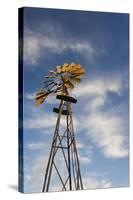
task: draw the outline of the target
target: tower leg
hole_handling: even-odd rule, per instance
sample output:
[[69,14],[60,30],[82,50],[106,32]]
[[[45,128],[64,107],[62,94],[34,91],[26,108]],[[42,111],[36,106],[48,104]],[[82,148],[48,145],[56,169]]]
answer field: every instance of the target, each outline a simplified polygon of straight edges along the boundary
[[[46,169],[46,170],[43,187],[42,192],[46,192],[50,191],[50,187],[52,183],[52,175],[53,167],[56,173],[57,174],[54,174],[60,182],[60,190],[78,190],[83,189],[82,179],[80,170],[80,166],[77,152],[75,139],[73,125],[72,115],[70,102],[67,102],[63,100],[62,99],[58,110],[57,108],[55,112],[59,111],[58,114],[55,130],[52,144]],[[61,125],[61,120],[63,117],[64,114],[65,116],[66,122],[64,126],[65,126],[64,130],[60,129]],[[60,165],[64,163],[65,171],[60,170]],[[56,158],[60,158],[61,162],[57,161]],[[64,173],[65,175],[67,177],[64,177]]]

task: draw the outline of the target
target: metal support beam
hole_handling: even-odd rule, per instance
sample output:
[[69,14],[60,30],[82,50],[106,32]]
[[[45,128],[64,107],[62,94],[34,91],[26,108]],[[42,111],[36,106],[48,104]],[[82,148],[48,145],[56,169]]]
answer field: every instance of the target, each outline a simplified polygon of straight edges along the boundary
[[[49,186],[53,186],[52,179],[53,165],[56,172],[56,175],[54,174],[60,183],[60,191],[65,190],[79,190],[83,189],[82,179],[81,175],[79,162],[75,139],[74,134],[73,124],[71,108],[71,104],[72,102],[63,100],[66,99],[60,95],[57,99],[61,100],[60,105],[58,109],[58,115],[55,130],[52,144],[46,169],[46,170],[42,192],[46,192],[51,191],[52,188]],[[66,127],[64,127],[64,132],[60,131],[62,117],[63,118],[65,117],[66,121]],[[62,163],[65,168],[65,172],[59,168]],[[64,110],[66,110],[66,116],[64,116],[62,112]],[[69,100],[74,99],[71,97],[67,97],[67,100]],[[57,161],[60,159],[61,163]],[[66,177],[65,179],[64,174],[64,172]]]

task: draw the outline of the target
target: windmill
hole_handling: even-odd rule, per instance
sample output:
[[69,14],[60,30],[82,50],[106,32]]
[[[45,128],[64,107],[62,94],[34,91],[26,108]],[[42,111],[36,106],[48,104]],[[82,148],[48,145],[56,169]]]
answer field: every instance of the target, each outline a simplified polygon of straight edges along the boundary
[[[57,120],[54,133],[53,139],[49,156],[45,173],[44,181],[42,189],[42,192],[46,192],[51,191],[52,185],[52,180],[54,183],[54,178],[58,179],[58,188],[60,191],[69,190],[79,190],[83,189],[82,178],[80,168],[79,157],[77,151],[74,132],[73,123],[71,104],[77,102],[77,100],[69,95],[70,90],[74,89],[74,85],[81,82],[81,79],[85,73],[83,67],[79,64],[72,63],[68,64],[65,63],[61,66],[56,66],[55,70],[51,70],[49,75],[44,77],[43,85],[39,92],[36,93],[36,97],[35,102],[36,106],[40,105],[45,101],[48,96],[52,95],[56,95],[56,99],[60,100],[59,108],[53,108],[53,112],[57,113]],[[64,121],[64,125],[65,126],[61,127],[61,122],[62,118]]]

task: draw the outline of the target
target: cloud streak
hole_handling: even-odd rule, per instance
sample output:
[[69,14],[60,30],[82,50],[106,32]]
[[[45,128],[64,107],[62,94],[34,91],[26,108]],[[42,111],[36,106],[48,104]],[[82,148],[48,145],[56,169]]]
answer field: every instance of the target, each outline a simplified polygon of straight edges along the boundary
[[[25,63],[30,64],[28,65],[34,66],[38,65],[39,61],[40,61],[41,57],[45,57],[51,54],[61,54],[69,51],[80,54],[86,58],[91,61],[93,60],[93,56],[96,55],[96,48],[92,45],[90,41],[83,40],[79,41],[81,40],[76,41],[74,38],[69,37],[65,38],[62,33],[61,28],[60,31],[61,32],[54,30],[54,36],[52,30],[48,33],[50,34],[43,34],[38,32],[34,32],[28,29],[28,28],[25,30],[24,43],[24,59]],[[46,28],[48,29],[50,25]]]
[[47,145],[46,143],[38,142],[33,142],[28,144],[27,145],[27,149],[30,150],[37,150],[46,149]]
[[92,141],[100,147],[106,157],[111,158],[120,158],[125,157],[128,155],[128,151],[126,143],[126,138],[127,136],[125,132],[123,121],[121,117],[113,116],[107,113],[104,114],[100,113],[96,113],[91,115],[90,115],[86,121],[86,124],[88,128],[88,132],[87,133],[90,138],[91,136]]
[[79,97],[95,97],[99,96],[106,97],[106,94],[107,96],[108,92],[117,93],[115,94],[120,95],[122,91],[123,87],[122,79],[117,76],[118,77],[113,77],[114,75],[112,74],[110,78],[106,77],[101,77],[103,76],[97,77],[95,77],[95,79],[87,81],[84,81],[84,83],[77,85],[73,91],[72,92],[73,95]]
[[101,179],[99,180],[95,178],[90,177],[92,178],[83,178],[83,181],[84,189],[101,189],[110,188],[112,185],[111,181],[110,181],[107,179]]

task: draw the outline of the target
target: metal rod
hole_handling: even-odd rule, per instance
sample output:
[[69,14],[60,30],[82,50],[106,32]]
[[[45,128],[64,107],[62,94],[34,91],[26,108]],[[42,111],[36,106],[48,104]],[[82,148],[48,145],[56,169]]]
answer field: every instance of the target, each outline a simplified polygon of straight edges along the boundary
[[60,179],[62,183],[64,189],[66,190],[66,189],[65,185],[63,181],[57,168],[55,164],[55,162],[53,162],[53,164]]
[[[50,177],[51,177],[52,166],[52,162],[54,158],[54,155],[55,149],[56,148],[52,148],[51,149],[48,162],[47,166],[46,171],[44,182],[43,188],[42,191],[43,193],[45,190],[45,188],[47,192],[49,188]],[[62,112],[61,108],[62,104],[62,100],[59,107],[60,109],[60,111],[58,117],[56,126],[53,140],[52,145],[52,147],[53,147],[54,143],[56,143],[57,134],[56,134],[58,126],[59,126],[61,112]],[[49,168],[50,166],[50,170]]]
[[[82,176],[81,178],[80,167],[78,156],[77,151],[75,140],[75,138],[73,142],[74,146],[74,150],[77,158],[78,169],[80,181],[81,185],[81,189],[83,189]],[[70,115],[72,123],[72,131],[74,135],[73,123],[72,116],[72,115],[71,113]]]
[[[68,113],[66,117],[67,119],[67,139],[68,153],[68,159],[69,173],[69,184],[70,190],[72,190],[72,186],[71,175],[71,165],[70,156],[70,152],[69,139],[69,128],[68,123],[69,125],[68,120]],[[68,103],[66,103],[67,105],[67,110],[68,108]]]
[[[51,164],[49,172],[48,182],[47,183],[46,192],[48,192],[50,181],[52,170],[53,165],[52,165],[54,158],[54,154],[55,156],[54,151],[55,153],[55,148],[52,149],[54,149],[53,154],[52,161],[51,159]],[[63,101],[61,101],[60,106],[60,111],[58,117],[56,128],[58,132],[59,127],[60,119],[62,111],[62,105]],[[57,135],[56,136],[57,138]],[[57,141],[57,140],[56,139],[56,141]],[[56,145],[56,144],[55,143],[55,145]]]

